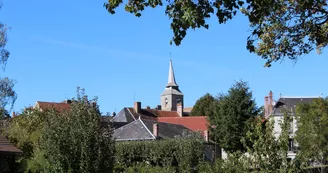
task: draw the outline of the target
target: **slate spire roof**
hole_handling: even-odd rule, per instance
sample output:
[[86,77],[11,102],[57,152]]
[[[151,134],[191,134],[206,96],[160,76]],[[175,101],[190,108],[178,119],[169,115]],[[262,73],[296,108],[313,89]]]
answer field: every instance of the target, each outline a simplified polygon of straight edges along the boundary
[[167,87],[176,87],[178,86],[176,82],[173,68],[172,61],[173,60],[170,60],[169,71],[168,78],[168,82]]

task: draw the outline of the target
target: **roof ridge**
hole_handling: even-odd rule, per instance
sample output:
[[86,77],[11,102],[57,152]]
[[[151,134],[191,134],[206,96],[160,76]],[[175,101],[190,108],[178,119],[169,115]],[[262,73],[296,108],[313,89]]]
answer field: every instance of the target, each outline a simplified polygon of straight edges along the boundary
[[35,102],[42,103],[48,103],[61,104],[67,104],[69,103],[60,102],[56,102],[42,101],[37,101]]
[[156,117],[159,119],[174,118],[206,118],[206,116],[187,116],[183,117]]
[[279,98],[323,98],[320,96],[282,96]]
[[[136,119],[128,107],[127,109],[129,113],[132,117],[135,121]],[[140,116],[139,115],[139,117],[140,117]]]
[[156,138],[153,134],[147,127],[142,120],[143,119],[138,118],[140,119],[138,119],[146,129],[151,135],[155,140]]

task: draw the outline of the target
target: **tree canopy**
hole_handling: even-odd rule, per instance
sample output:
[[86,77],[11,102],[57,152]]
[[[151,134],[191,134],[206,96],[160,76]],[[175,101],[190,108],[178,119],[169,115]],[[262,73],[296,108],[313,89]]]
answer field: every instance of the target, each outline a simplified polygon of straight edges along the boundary
[[190,114],[192,116],[205,116],[209,114],[210,113],[211,105],[216,101],[214,97],[211,94],[207,93],[205,95],[198,99],[193,107],[193,108]]
[[216,138],[215,140],[219,143],[219,146],[229,152],[239,151],[243,151],[245,149],[241,141],[241,140],[246,134],[246,122],[252,117],[257,116],[259,111],[256,105],[255,101],[252,97],[252,93],[247,83],[243,81],[238,81],[230,88],[227,94],[219,94],[217,104],[215,104],[214,109],[212,115],[208,116],[211,125],[215,125],[217,128],[213,129],[213,133]]
[[[125,3],[125,10],[140,18],[142,10],[148,7],[154,8],[165,5],[166,7],[165,13],[171,20],[171,28],[173,32],[173,37],[171,41],[180,46],[182,40],[186,37],[188,29],[204,28],[208,29],[210,27],[206,20],[212,17],[216,17],[219,23],[223,24],[232,19],[238,14],[242,14],[246,16],[250,23],[251,34],[247,39],[246,47],[251,53],[255,53],[266,60],[265,66],[270,67],[272,62],[282,60],[287,57],[292,60],[297,61],[299,57],[310,52],[314,49],[320,50],[328,45],[328,6],[326,0],[232,0],[216,0],[212,1],[204,0],[199,0],[195,1],[189,0],[130,0]],[[117,7],[124,2],[122,0],[109,0],[104,5],[110,14],[114,14]]]
[[[299,145],[300,149],[298,155],[305,159],[305,163],[310,163],[304,166],[312,166],[313,164],[318,165],[328,165],[328,150],[327,146],[328,140],[328,100],[320,99],[316,99],[310,104],[302,104],[297,106],[297,126],[298,130],[297,130],[295,139]],[[328,168],[324,166],[320,168],[322,172],[327,172]]]
[[68,111],[59,111],[54,109],[50,110],[43,110],[27,109],[20,115],[14,118],[10,122],[10,126],[6,133],[11,141],[24,152],[20,160],[21,168],[27,172],[72,172],[112,172],[113,170],[115,145],[112,136],[112,131],[110,122],[101,121],[101,115],[95,99],[89,101],[83,90],[78,90],[77,98],[73,98]]

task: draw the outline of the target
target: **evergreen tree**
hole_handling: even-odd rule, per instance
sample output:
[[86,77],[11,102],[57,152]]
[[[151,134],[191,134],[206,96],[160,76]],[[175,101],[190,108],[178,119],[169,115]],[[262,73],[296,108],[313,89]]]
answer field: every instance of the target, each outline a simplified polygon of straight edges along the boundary
[[210,112],[211,105],[216,101],[214,97],[211,94],[207,93],[206,94],[196,101],[196,102],[190,114],[192,116],[207,116]]
[[215,140],[220,144],[218,145],[227,151],[231,152],[238,151],[242,151],[245,149],[240,140],[245,136],[246,132],[245,129],[247,121],[252,117],[257,116],[259,111],[256,105],[255,101],[252,97],[252,93],[247,83],[243,81],[238,81],[229,89],[228,94],[220,94],[218,97],[218,102],[214,106],[213,114],[209,116],[209,120],[211,125],[215,125],[217,127],[213,129],[213,133],[216,138]]

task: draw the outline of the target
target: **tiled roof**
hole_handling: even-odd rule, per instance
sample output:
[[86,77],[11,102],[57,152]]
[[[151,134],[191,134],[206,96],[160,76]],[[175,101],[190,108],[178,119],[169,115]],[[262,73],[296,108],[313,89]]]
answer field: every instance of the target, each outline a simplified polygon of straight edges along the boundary
[[201,131],[208,130],[209,123],[206,117],[204,116],[193,116],[189,117],[161,117],[157,118],[157,121],[160,122],[164,122],[169,123],[182,125],[194,131]]
[[69,110],[70,106],[70,104],[66,103],[61,103],[51,102],[47,102],[37,101],[37,105],[39,109],[45,110],[48,109],[55,109],[59,111],[64,111]]
[[165,111],[153,109],[141,109],[141,112],[139,113],[135,113],[137,112],[133,109],[135,108],[129,108],[130,111],[134,116],[136,118],[140,117],[138,116],[154,117],[152,118],[161,117],[180,117],[178,113],[175,111]]
[[180,117],[180,115],[176,112],[178,111],[164,111],[160,110],[148,109],[143,109],[141,113],[144,114],[146,112],[152,113],[157,117]]
[[191,112],[193,108],[194,107],[187,107],[182,110],[185,112]]
[[0,136],[0,153],[4,152],[7,153],[22,153],[22,151],[17,148],[10,143],[6,138],[1,135]]

